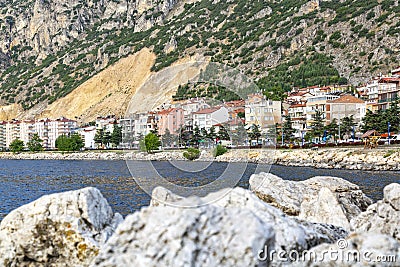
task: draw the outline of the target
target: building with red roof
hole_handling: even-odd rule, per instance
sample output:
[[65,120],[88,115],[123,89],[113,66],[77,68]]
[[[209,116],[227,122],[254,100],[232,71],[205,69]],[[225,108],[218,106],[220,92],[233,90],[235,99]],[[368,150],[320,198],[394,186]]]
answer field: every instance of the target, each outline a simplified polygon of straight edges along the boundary
[[360,125],[362,120],[366,113],[366,102],[363,100],[358,98],[351,95],[343,95],[339,98],[331,101],[327,101],[326,108],[326,121],[328,125],[335,119],[339,123],[344,117],[348,117],[353,116],[354,120],[357,125]]

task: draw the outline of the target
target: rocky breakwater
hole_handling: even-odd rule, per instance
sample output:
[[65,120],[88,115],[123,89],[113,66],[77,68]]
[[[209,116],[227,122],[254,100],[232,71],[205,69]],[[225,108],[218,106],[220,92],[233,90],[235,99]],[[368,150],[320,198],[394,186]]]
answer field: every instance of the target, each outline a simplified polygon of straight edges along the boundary
[[367,209],[373,202],[359,188],[358,186],[340,178],[334,177],[314,177],[307,180],[298,182],[285,180],[272,174],[266,173],[261,173],[250,176],[250,189],[261,199],[267,203],[280,209],[287,214],[293,216],[298,216],[299,218],[319,223],[327,223],[344,227],[346,229],[350,230],[350,220],[354,218]]
[[166,152],[162,152],[150,154],[142,152],[107,152],[103,151],[99,152],[90,152],[87,151],[83,152],[68,153],[54,152],[49,152],[31,153],[27,152],[19,153],[0,153],[0,159],[23,160],[139,160],[137,161],[146,160],[162,161],[173,160],[184,160],[182,152],[176,151]]
[[[127,217],[125,221],[119,226],[115,234],[108,242],[95,260],[93,266],[232,266],[269,266],[268,262],[262,260],[262,253],[265,248],[281,251],[295,250],[302,251],[313,247],[321,243],[332,243],[339,239],[347,236],[347,232],[342,228],[324,224],[315,224],[287,216],[279,210],[265,203],[250,191],[240,188],[212,194],[202,198],[193,197],[185,198],[177,196],[163,188],[157,188],[153,193],[152,206]],[[181,208],[195,205],[195,208]],[[166,201],[174,206],[165,205]]]
[[123,218],[120,214],[114,214],[107,201],[96,188],[86,188],[81,190],[44,196],[33,202],[13,211],[0,222],[0,266],[87,266],[90,262],[99,252],[101,246],[107,241]]
[[[287,181],[270,174],[262,173],[251,176],[250,181],[251,190],[262,200],[282,210],[286,213],[301,219],[313,222],[327,223],[343,227],[349,231],[349,236],[345,239],[339,240],[337,244],[324,243],[312,248],[309,252],[310,258],[300,262],[294,262],[293,266],[383,266],[400,266],[400,184],[392,184],[385,187],[384,192],[384,199],[372,205],[371,200],[362,193],[357,186],[340,178],[332,177],[316,177],[300,182]],[[330,251],[338,252],[332,258],[323,256]]]
[[[309,150],[277,150],[275,154],[275,163],[280,165],[291,166],[305,166],[319,168],[352,169],[351,170],[400,170],[400,150],[396,149],[383,149],[365,150],[361,148],[344,149],[342,148],[335,148],[333,149]],[[258,161],[263,162],[262,157]]]
[[[129,216],[122,223],[120,215],[113,213],[98,190],[91,188],[44,197],[12,212],[0,223],[0,266],[140,266],[287,266],[400,266],[399,214],[400,184],[388,185],[384,191],[384,199],[366,208],[371,202],[356,186],[334,177],[315,177],[303,183],[299,182],[288,185],[278,177],[259,174],[252,177],[252,191],[240,188],[227,189],[202,197],[183,198],[163,188],[156,188],[153,192],[151,205]],[[359,251],[370,258],[370,262],[364,257],[357,261],[326,256],[327,251],[348,255]],[[376,262],[378,256],[392,256],[385,262]],[[316,218],[330,219],[329,223],[319,222]],[[308,258],[296,257],[308,252]],[[278,186],[283,195],[279,197]],[[313,210],[310,215],[304,210]],[[312,189],[305,189],[305,184]]]

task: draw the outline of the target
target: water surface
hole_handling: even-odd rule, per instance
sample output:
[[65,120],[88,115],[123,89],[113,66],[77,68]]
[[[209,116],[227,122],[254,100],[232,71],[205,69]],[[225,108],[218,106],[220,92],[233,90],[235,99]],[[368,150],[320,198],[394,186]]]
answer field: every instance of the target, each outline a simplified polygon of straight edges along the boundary
[[[124,161],[91,161],[25,160],[0,160],[0,220],[12,210],[20,206],[28,203],[46,194],[78,189],[90,186],[98,188],[107,199],[113,209],[125,216],[149,204],[150,198],[136,183],[132,177]],[[304,167],[294,167],[272,166],[271,172],[285,179],[297,181],[320,175],[335,176],[343,178],[360,186],[365,193],[376,201],[382,198],[382,191],[385,186],[394,182],[400,183],[400,172],[384,171],[379,172],[344,170],[327,170]],[[190,186],[198,186],[212,181],[225,170],[227,163],[213,163],[210,167],[199,173],[185,172],[175,168],[168,162],[152,162],[163,176],[179,185]],[[237,186],[248,188],[248,182],[249,178],[256,168],[256,164],[249,164]]]

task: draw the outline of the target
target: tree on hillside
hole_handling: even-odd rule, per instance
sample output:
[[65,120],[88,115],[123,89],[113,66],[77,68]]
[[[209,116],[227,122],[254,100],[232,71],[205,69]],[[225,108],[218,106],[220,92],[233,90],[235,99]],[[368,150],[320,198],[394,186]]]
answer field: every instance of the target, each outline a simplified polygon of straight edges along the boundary
[[19,139],[14,139],[16,140],[13,140],[9,146],[10,151],[12,151],[14,153],[22,152],[24,149],[24,143],[23,141]]
[[144,139],[145,146],[148,153],[152,153],[153,151],[158,149],[160,145],[160,141],[158,136],[154,133],[150,132],[152,133],[147,134]]
[[319,141],[321,137],[324,132],[324,120],[322,112],[318,110],[316,110],[316,112],[314,116],[313,121],[311,124],[311,132],[312,136],[317,137]]
[[32,137],[30,141],[27,144],[28,149],[33,152],[43,151],[43,146],[42,144],[43,140],[41,139],[37,133],[35,133]]

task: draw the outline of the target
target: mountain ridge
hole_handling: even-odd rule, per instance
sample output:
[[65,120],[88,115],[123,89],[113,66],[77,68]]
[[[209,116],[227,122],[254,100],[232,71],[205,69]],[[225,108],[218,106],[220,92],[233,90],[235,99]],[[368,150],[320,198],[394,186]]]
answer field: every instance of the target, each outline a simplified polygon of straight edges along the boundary
[[[372,76],[388,72],[399,65],[400,8],[396,0],[366,1],[288,0],[254,1],[233,0],[229,1],[209,0],[185,1],[181,0],[99,1],[87,1],[87,6],[76,0],[68,0],[66,6],[57,1],[53,5],[60,8],[59,12],[51,15],[47,9],[38,8],[50,4],[44,0],[26,1],[13,1],[15,9],[30,5],[37,6],[36,10],[40,9],[43,17],[49,17],[54,21],[64,21],[64,31],[55,36],[48,47],[43,48],[43,53],[30,48],[21,41],[10,40],[9,36],[14,30],[10,20],[21,26],[24,20],[31,21],[27,15],[16,16],[15,12],[7,11],[0,18],[0,26],[6,37],[0,44],[0,65],[3,69],[0,75],[1,104],[6,105],[18,103],[26,114],[34,114],[34,110],[40,110],[72,92],[92,77],[108,68],[121,59],[147,48],[156,56],[151,70],[154,74],[182,58],[201,57],[236,68],[257,81],[263,89],[280,93],[297,84],[307,86],[316,83],[344,83],[348,81],[355,85],[365,82]],[[65,34],[77,36],[53,49],[55,41]],[[320,69],[327,69],[319,81],[311,78],[321,74]],[[0,1],[0,10],[4,10],[6,1]],[[45,39],[45,33],[38,40]],[[56,30],[63,27],[55,25]],[[61,20],[58,14],[64,14]],[[67,30],[71,24],[73,29]]]

